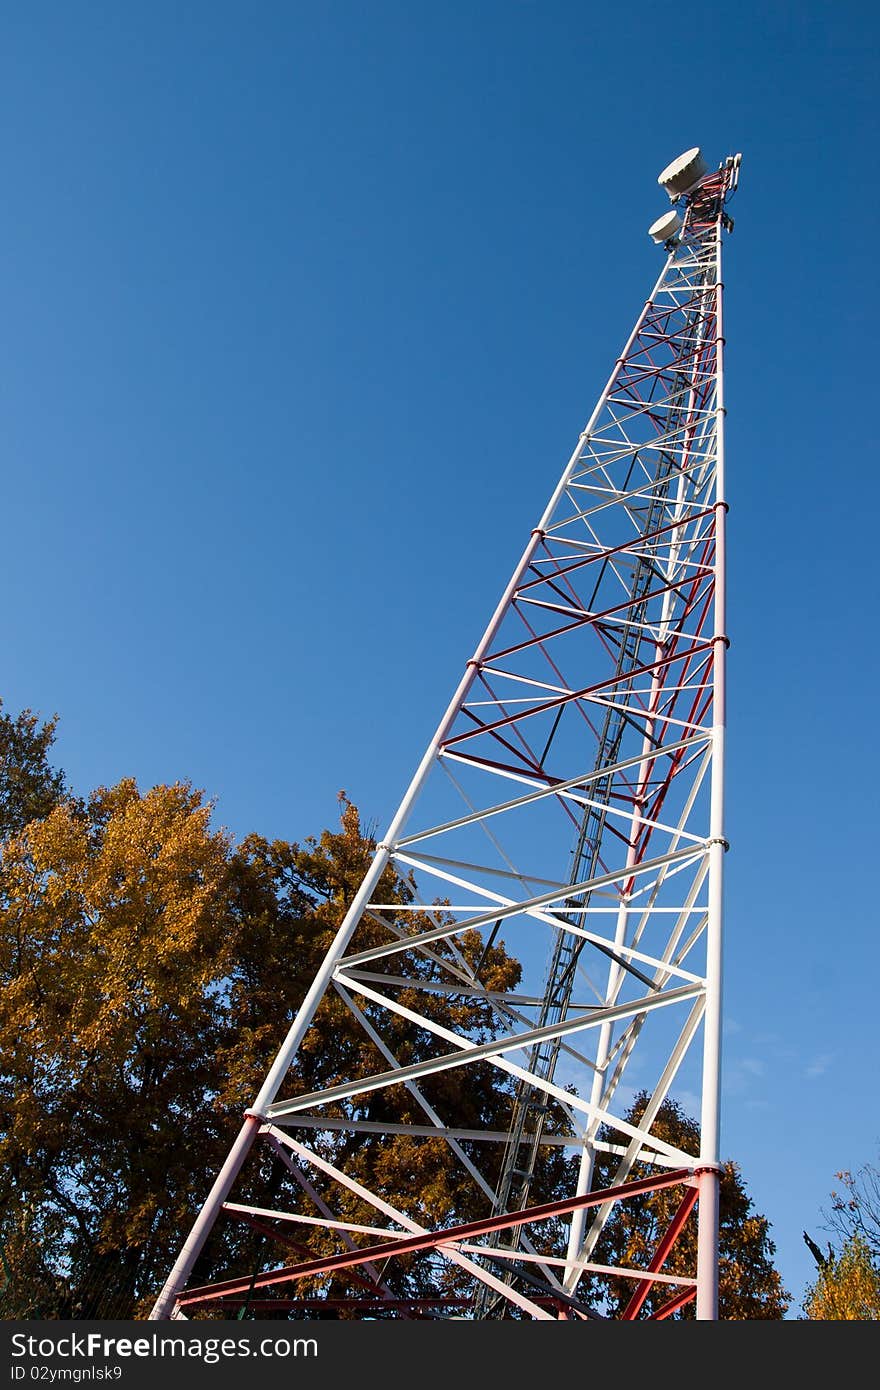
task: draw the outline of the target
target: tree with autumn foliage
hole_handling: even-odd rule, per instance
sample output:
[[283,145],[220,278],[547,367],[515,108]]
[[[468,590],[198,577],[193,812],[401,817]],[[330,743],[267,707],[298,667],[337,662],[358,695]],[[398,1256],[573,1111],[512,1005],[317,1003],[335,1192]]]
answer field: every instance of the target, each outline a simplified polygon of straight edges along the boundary
[[57,716],[43,723],[31,710],[25,710],[15,717],[5,713],[0,699],[0,842],[21,831],[30,821],[44,817],[68,795],[63,773],[50,765],[49,756],[57,726]]
[[825,1255],[805,1231],[804,1237],[816,1260],[818,1272],[816,1282],[806,1288],[803,1303],[804,1315],[809,1320],[880,1321],[880,1168],[868,1162],[859,1171],[844,1170],[835,1174],[840,1186],[831,1191],[831,1209],[824,1211],[826,1227],[839,1243],[838,1251],[830,1243]]
[[[791,1300],[772,1261],[775,1251],[767,1218],[755,1212],[738,1165],[729,1160],[723,1164],[720,1178],[718,1315],[721,1320],[771,1320],[783,1318]],[[602,1263],[645,1268],[676,1213],[680,1196],[670,1187],[618,1203],[597,1244],[595,1258]],[[699,1153],[699,1126],[675,1100],[667,1099],[661,1106],[649,1132],[689,1153]],[[691,1215],[664,1264],[662,1272],[692,1275],[696,1268],[696,1217]],[[617,1317],[633,1295],[633,1281],[609,1276],[603,1280],[609,1315]],[[645,1305],[646,1314],[655,1313],[670,1296],[669,1287],[655,1283]],[[614,1158],[609,1154],[598,1158],[596,1187],[611,1184]],[[638,1125],[649,1099],[646,1093],[638,1094],[624,1118]],[[692,1302],[670,1315],[684,1320],[695,1316]],[[636,1164],[630,1176],[634,1179],[649,1174],[645,1166]]]
[[838,1255],[833,1252],[822,1263],[816,1280],[805,1292],[803,1307],[807,1320],[880,1321],[880,1273],[867,1242],[858,1235],[853,1235],[844,1244]]
[[[123,1317],[145,1313],[241,1119],[308,988],[376,846],[344,798],[340,828],[299,845],[249,836],[238,846],[211,825],[211,806],[185,782],[141,792],[130,778],[75,801],[46,761],[54,727],[25,720],[5,767],[6,784],[18,787],[0,850],[0,1236],[7,1275],[0,1311],[6,1317]],[[469,1218],[484,1206],[485,1195],[443,1142],[398,1135],[388,1143],[341,1133],[320,1138],[322,1151],[354,1177],[378,1186],[431,1222]],[[291,1074],[289,1086],[310,1091],[351,1075],[384,1070],[388,1061],[336,994],[325,997]],[[489,1064],[472,1073],[464,1097],[453,1074],[426,1079],[421,1092],[440,1113],[454,1106],[464,1126],[504,1126],[510,1111],[508,1087]],[[277,1261],[279,1250],[230,1222],[218,1229],[196,1268],[197,1279]],[[427,1009],[478,1042],[492,1036],[493,1018],[485,1003],[464,997],[450,1003],[437,995]],[[410,1090],[365,1096],[358,1113],[367,1119],[425,1120]],[[382,1039],[402,1061],[421,1059],[442,1048],[435,1036],[399,1021]],[[243,1195],[264,1196],[267,1182],[282,1201],[290,1175],[264,1156],[244,1176]],[[499,943],[484,954],[482,979],[492,990],[510,990],[520,971]],[[385,902],[410,905],[413,887],[388,869],[382,888]],[[483,939],[472,932],[457,943],[466,961],[483,958]],[[373,1217],[353,1196],[343,1216],[363,1221]],[[374,945],[379,928],[364,920],[355,941]],[[421,960],[417,967],[426,976],[439,967]],[[403,1279],[426,1279],[424,1260],[416,1273]]]
[[844,1243],[859,1242],[875,1262],[880,1263],[880,1165],[866,1162],[858,1171],[843,1170],[835,1174],[840,1186],[831,1191],[831,1210],[825,1213],[830,1231]]
[[95,793],[83,807],[64,803],[8,839],[2,847],[3,902],[0,906],[0,1052],[0,1196],[7,1261],[19,1274],[7,1298],[24,1303],[17,1315],[95,1316],[113,1294],[123,1307],[150,1265],[158,1229],[172,1211],[180,1217],[196,1196],[195,1173],[216,1160],[223,1127],[210,1099],[217,1089],[215,1054],[224,1037],[224,1019],[214,1006],[230,955],[225,913],[230,846],[225,836],[209,829],[210,808],[187,786],[157,787],[143,796],[129,780]]

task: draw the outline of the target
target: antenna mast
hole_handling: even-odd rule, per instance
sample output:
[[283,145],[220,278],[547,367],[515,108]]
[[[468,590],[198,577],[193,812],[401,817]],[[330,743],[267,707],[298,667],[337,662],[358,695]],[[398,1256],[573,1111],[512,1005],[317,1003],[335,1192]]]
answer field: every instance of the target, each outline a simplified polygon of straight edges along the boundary
[[[697,1318],[717,1318],[723,819],[726,633],[722,238],[733,227],[725,205],[737,187],[739,155],[711,171],[694,148],[659,175],[673,205],[648,231],[667,254],[663,268],[389,827],[150,1316],[155,1319],[254,1308],[296,1317],[341,1307],[351,1316],[593,1318],[609,1316],[608,1280],[632,1290],[616,1317],[666,1319],[695,1299]],[[422,1204],[359,1182],[340,1156],[340,1138],[363,1145],[443,1143],[482,1217],[433,1227]],[[303,1094],[285,1089],[304,1040],[329,991],[344,1003],[379,1068]],[[284,1242],[320,1233],[306,1257],[193,1287],[191,1273],[221,1213]],[[604,1242],[615,1218],[663,1191],[667,1226],[640,1264],[610,1263]],[[678,1083],[701,1092],[699,1151],[688,1152],[663,1138],[654,1123]],[[234,1184],[271,1153],[301,1199],[281,1206],[229,1201]],[[455,1105],[489,1068],[509,1100],[505,1127],[464,1128]],[[523,967],[516,989],[491,988],[492,949],[500,941]],[[404,1089],[415,1117],[392,1123],[382,1099]],[[677,1243],[696,1245],[695,1267],[663,1269]],[[411,882],[411,902],[388,890],[390,870]],[[454,1026],[465,1003],[481,1026]],[[421,1267],[418,1296],[407,1272]],[[370,1220],[351,1221],[352,1204]]]

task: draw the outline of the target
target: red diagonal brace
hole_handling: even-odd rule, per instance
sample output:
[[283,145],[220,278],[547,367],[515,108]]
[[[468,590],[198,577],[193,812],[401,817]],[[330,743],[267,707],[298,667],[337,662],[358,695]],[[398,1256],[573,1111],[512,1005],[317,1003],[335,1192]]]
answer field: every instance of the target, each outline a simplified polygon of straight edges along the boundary
[[[692,1188],[687,1191],[665,1235],[659,1245],[648,1267],[648,1273],[657,1273],[661,1268],[678,1237],[697,1199],[697,1190]],[[654,1286],[654,1280],[643,1280],[622,1313],[621,1320],[635,1320]]]
[[671,1299],[653,1314],[650,1320],[664,1320],[668,1318],[681,1307],[692,1301],[696,1296],[696,1289],[692,1287],[682,1291]]

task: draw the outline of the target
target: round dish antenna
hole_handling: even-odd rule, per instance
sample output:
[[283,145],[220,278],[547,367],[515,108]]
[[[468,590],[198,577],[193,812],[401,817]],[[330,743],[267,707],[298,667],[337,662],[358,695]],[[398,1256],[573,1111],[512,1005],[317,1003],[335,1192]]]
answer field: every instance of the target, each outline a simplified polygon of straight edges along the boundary
[[661,244],[666,242],[677,234],[682,225],[682,220],[677,211],[673,210],[664,214],[653,223],[647,231],[656,243]]
[[695,147],[683,153],[665,168],[658,177],[658,182],[667,192],[673,201],[683,194],[689,192],[709,171],[699,148]]

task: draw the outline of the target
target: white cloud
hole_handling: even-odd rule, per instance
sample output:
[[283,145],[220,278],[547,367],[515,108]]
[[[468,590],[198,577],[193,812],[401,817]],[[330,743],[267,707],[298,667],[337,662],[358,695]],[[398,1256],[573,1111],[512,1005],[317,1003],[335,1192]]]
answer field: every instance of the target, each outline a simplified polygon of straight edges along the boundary
[[806,1067],[804,1074],[807,1079],[815,1079],[824,1075],[829,1069],[833,1060],[833,1054],[822,1054],[813,1059]]
[[763,1057],[751,1056],[732,1057],[724,1064],[723,1083],[725,1093],[741,1096],[752,1090],[756,1081],[765,1075],[766,1065]]
[[754,1076],[763,1076],[765,1073],[765,1064],[763,1060],[759,1058],[749,1057],[740,1059],[738,1064],[742,1071]]

